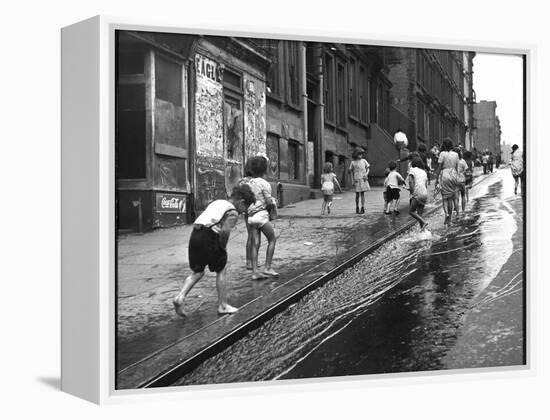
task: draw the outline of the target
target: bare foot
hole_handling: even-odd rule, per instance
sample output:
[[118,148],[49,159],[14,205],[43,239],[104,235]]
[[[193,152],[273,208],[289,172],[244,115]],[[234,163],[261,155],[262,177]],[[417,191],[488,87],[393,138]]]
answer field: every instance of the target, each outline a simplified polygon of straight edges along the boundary
[[263,273],[257,272],[256,272],[252,274],[252,279],[255,280],[260,280],[266,278],[266,277]]
[[184,297],[183,297],[179,295],[174,298],[173,303],[175,311],[179,316],[185,317],[186,315],[182,308],[183,304]]
[[234,313],[238,311],[238,308],[236,308],[226,303],[218,306],[218,314],[222,315],[225,314],[230,314]]
[[264,274],[268,276],[277,276],[280,274],[276,272],[272,269],[267,269],[263,271],[263,275]]

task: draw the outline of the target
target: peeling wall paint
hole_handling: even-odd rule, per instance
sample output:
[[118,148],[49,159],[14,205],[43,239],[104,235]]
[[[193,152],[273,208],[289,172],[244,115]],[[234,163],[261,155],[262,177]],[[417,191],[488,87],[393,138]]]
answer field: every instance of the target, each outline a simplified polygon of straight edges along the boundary
[[245,80],[244,104],[245,112],[245,159],[261,153],[266,154],[266,106],[265,83],[249,76]]
[[195,58],[196,70],[195,118],[196,144],[196,209],[203,209],[213,200],[226,197],[241,178],[245,159],[260,153],[266,153],[266,105],[265,82],[248,75],[244,74],[244,94],[242,99],[234,102],[229,98],[224,98],[224,89],[221,81],[220,64],[197,53]]
[[212,69],[217,69],[217,63],[200,55],[196,55],[196,62],[197,71],[196,76],[195,110],[196,152],[196,183],[197,188],[195,192],[197,209],[203,209],[213,200],[226,197],[224,152],[223,139],[223,85],[217,80],[218,72]]
[[[195,114],[197,154],[204,156],[219,157],[223,157],[223,88],[222,84],[197,71],[196,84],[196,110]],[[204,57],[197,55],[197,61],[204,62]]]

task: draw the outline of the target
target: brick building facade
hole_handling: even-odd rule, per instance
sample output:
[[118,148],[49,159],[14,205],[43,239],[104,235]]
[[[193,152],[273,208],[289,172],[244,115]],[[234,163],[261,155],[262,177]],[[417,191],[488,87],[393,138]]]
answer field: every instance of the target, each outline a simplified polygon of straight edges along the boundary
[[189,222],[213,200],[226,197],[242,175],[246,158],[265,152],[270,162],[267,178],[282,205],[310,198],[314,190],[319,189],[323,163],[331,162],[342,186],[352,187],[348,170],[352,153],[357,148],[365,149],[373,183],[382,180],[388,161],[398,159],[400,154],[393,141],[393,134],[399,126],[407,133],[412,151],[420,141],[430,145],[448,135],[465,143],[468,133],[470,98],[473,94],[471,82],[471,53],[329,43],[121,31],[117,33],[116,107],[117,223],[119,228],[141,230]]
[[400,48],[402,59],[399,63],[390,66],[389,79],[392,84],[391,90],[394,120],[407,135],[409,140],[409,149],[415,150],[418,144],[423,143],[429,148],[435,144],[439,144],[444,137],[450,137],[456,143],[465,146],[472,143],[473,105],[475,96],[472,80],[472,61],[475,54],[470,52],[424,49]]
[[483,152],[487,151],[492,152],[494,156],[501,156],[501,133],[500,120],[496,114],[497,104],[495,101],[488,101],[482,100],[474,105],[474,110],[476,122],[476,128],[475,147],[479,152]]

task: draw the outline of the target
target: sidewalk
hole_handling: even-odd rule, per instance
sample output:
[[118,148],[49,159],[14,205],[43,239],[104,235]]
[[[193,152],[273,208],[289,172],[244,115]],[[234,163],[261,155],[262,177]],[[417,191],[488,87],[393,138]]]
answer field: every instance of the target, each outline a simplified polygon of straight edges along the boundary
[[[228,243],[228,279],[229,303],[241,308],[236,314],[217,316],[217,294],[215,286],[215,274],[207,272],[191,291],[183,305],[188,317],[182,318],[175,314],[172,303],[189,271],[187,260],[187,245],[192,225],[156,231],[143,235],[131,234],[118,237],[117,389],[123,389],[170,384],[170,375],[164,375],[177,365],[186,364],[192,366],[246,333],[315,287],[333,277],[377,246],[417,223],[408,214],[409,192],[401,191],[400,215],[383,215],[382,187],[376,187],[366,193],[365,215],[355,214],[355,192],[335,193],[332,214],[320,216],[322,199],[311,199],[279,209],[279,217],[274,224],[278,238],[273,265],[281,276],[258,281],[251,280],[251,271],[245,270],[245,254],[246,230],[243,220],[239,221]],[[265,257],[266,241],[263,237],[260,252],[260,265]],[[431,197],[426,208],[426,214],[436,207]],[[433,181],[429,189],[432,198]]]

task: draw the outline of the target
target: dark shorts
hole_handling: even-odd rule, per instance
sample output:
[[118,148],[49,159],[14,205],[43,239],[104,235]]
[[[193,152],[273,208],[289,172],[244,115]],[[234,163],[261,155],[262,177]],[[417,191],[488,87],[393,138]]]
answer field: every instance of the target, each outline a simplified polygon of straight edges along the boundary
[[227,262],[227,252],[220,246],[220,236],[208,228],[193,228],[189,242],[188,252],[189,258],[189,264],[192,271],[196,273],[203,272],[207,265],[210,271],[218,273],[222,271],[225,267]]
[[395,188],[391,188],[389,186],[386,190],[386,193],[387,201],[398,200],[400,197],[400,190]]
[[326,194],[322,196],[324,197],[324,202],[332,202],[333,198],[333,195],[330,195]]
[[417,200],[416,198],[412,197],[411,196],[410,202],[410,206],[409,211],[412,212],[422,213],[424,209],[425,203],[425,202]]

